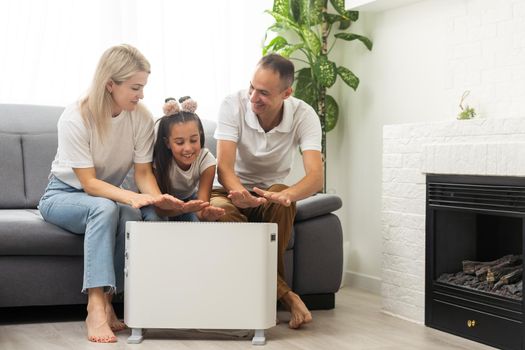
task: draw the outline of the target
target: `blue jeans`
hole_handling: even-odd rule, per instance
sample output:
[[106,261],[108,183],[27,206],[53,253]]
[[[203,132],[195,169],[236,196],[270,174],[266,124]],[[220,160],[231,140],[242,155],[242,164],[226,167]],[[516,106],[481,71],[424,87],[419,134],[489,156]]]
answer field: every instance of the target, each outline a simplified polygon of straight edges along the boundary
[[54,224],[74,234],[84,235],[84,271],[82,292],[86,293],[89,288],[103,287],[107,292],[113,293],[123,291],[124,277],[125,223],[129,221],[140,221],[144,220],[151,221],[160,220],[152,206],[145,207],[139,210],[103,197],[95,197],[68,185],[52,176],[38,207],[44,220]]

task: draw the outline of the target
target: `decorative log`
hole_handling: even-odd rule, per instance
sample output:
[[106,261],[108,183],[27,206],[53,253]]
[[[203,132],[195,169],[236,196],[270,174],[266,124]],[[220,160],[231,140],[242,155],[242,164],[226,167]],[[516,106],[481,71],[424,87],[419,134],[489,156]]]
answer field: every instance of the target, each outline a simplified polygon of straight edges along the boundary
[[502,276],[496,284],[494,284],[493,290],[495,290],[501,287],[501,286],[517,282],[518,281],[522,278],[523,272],[523,268],[524,267],[520,266],[513,271]]
[[460,271],[455,273],[446,273],[441,275],[437,280],[439,282],[477,290],[492,293],[517,300],[522,300],[523,288],[523,284],[522,280],[523,270],[522,255],[508,255],[496,260],[487,262],[473,261],[463,261],[463,265],[464,271]]
[[501,265],[497,265],[492,267],[488,269],[486,277],[486,280],[490,283],[494,283],[500,280],[501,277],[515,270],[517,268],[514,266],[504,266],[502,263]]
[[517,283],[504,286],[504,287],[507,291],[513,295],[521,295],[522,293],[523,286],[523,282],[521,281]]
[[493,261],[486,262],[478,261],[472,261],[468,260],[462,261],[463,268],[463,272],[470,274],[474,274],[479,277],[486,274],[489,268],[493,266],[499,266],[499,267],[515,265],[523,260],[521,255],[507,255]]

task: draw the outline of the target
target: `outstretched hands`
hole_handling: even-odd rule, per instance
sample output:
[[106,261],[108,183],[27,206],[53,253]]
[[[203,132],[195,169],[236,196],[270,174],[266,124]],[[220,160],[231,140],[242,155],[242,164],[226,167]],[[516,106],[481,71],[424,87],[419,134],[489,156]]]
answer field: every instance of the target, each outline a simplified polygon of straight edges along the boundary
[[240,191],[233,190],[229,191],[228,197],[236,207],[241,208],[247,208],[256,207],[266,203],[267,200],[265,198],[253,196],[250,192],[244,189]]
[[153,205],[159,209],[169,211],[180,214],[199,211],[208,206],[209,206],[209,203],[201,200],[192,200],[185,202],[169,194],[163,194],[155,196],[145,194],[135,193],[129,201],[129,205],[135,208],[140,208],[149,205]]
[[287,207],[291,205],[292,201],[289,194],[285,192],[274,192],[263,190],[257,187],[253,187],[253,192],[255,192],[259,197],[252,195],[248,190],[235,191],[233,190],[229,192],[228,198],[230,198],[233,204],[239,208],[245,208],[256,207],[266,203],[271,202],[279,204]]
[[222,208],[217,207],[209,205],[201,210],[197,215],[201,221],[215,221],[225,214],[225,210]]
[[292,201],[289,194],[284,191],[280,192],[274,192],[263,190],[257,187],[253,187],[253,191],[260,196],[268,201],[283,205],[284,206],[288,207],[291,205]]

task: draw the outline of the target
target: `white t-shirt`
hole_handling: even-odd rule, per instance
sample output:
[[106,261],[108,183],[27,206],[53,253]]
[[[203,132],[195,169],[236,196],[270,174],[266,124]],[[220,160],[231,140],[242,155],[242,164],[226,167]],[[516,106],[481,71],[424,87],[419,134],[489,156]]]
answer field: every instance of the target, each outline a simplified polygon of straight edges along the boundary
[[95,168],[97,178],[119,187],[134,163],[147,163],[152,161],[154,137],[154,125],[152,116],[145,108],[139,105],[136,110],[132,112],[124,111],[116,117],[112,118],[103,143],[99,139],[90,126],[86,127],[81,116],[79,104],[75,103],[66,107],[58,122],[58,146],[56,155],[51,167],[51,173],[60,180],[78,189],[83,189],[72,168]]
[[265,188],[277,183],[282,183],[291,170],[294,151],[299,145],[302,151],[311,150],[321,151],[321,127],[319,118],[313,108],[303,101],[293,97],[284,100],[284,109],[281,123],[268,132],[264,131],[251,107],[247,90],[242,90],[225,98],[220,108],[218,123],[214,136],[217,140],[225,140],[237,142],[237,151],[235,165],[235,172],[244,186],[250,190],[255,186]]
[[191,196],[197,189],[200,177],[203,172],[211,166],[216,165],[216,159],[207,148],[203,148],[200,152],[198,158],[193,162],[188,170],[183,170],[178,166],[173,158],[171,158],[172,162],[169,175],[171,187],[169,193],[179,199],[185,199]]

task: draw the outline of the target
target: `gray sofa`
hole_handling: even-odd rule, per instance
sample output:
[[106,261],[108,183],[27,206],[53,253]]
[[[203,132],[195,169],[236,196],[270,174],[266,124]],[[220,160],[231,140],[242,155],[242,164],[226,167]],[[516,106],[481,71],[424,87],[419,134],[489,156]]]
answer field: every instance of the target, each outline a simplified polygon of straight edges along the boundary
[[[36,206],[47,184],[47,179],[57,146],[56,124],[63,107],[0,104],[0,308],[54,305],[77,305],[86,303],[86,297],[81,293],[83,266],[83,237],[71,234],[58,227],[43,220]],[[335,195],[319,194],[299,202],[293,237],[288,248],[285,259],[287,281],[294,291],[301,295],[311,309],[328,309],[334,307],[334,294],[339,289],[342,273],[342,231],[340,221],[332,212],[341,207],[341,200]],[[203,121],[206,132],[207,147],[215,152],[215,143],[212,136],[215,126],[214,122]]]

